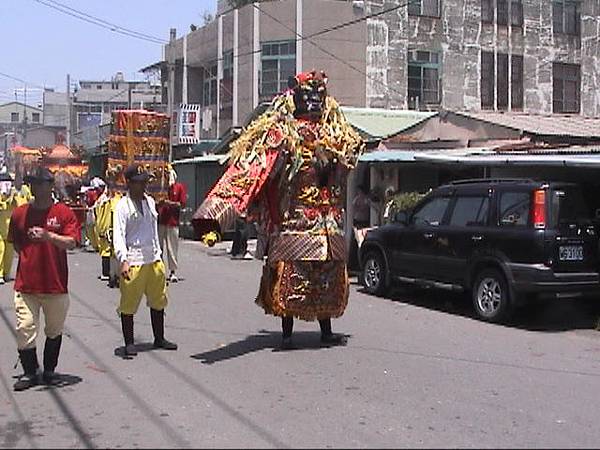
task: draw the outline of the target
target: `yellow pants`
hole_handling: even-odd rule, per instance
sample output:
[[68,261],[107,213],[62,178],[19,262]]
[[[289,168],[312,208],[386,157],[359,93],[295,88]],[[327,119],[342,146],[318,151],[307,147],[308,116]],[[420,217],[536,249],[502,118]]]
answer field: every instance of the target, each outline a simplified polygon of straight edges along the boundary
[[93,225],[90,225],[86,226],[86,233],[88,238],[90,242],[91,247],[96,251],[99,251],[98,237],[96,229],[97,228]]
[[167,306],[166,281],[165,267],[163,261],[156,261],[156,262],[139,266],[130,266],[129,280],[124,279],[121,275],[119,284],[121,295],[120,302],[117,312],[120,314],[131,315],[137,312],[140,302],[145,293],[148,305],[151,309],[162,310]]
[[101,257],[110,257],[112,254],[112,247],[110,241],[104,237],[100,236],[99,238],[98,236],[98,242],[99,252]]
[[0,239],[0,278],[7,280],[10,276],[14,254],[14,245],[3,239]]
[[16,316],[16,337],[18,350],[34,348],[38,331],[40,319],[40,307],[43,311],[45,320],[45,334],[47,338],[53,339],[62,334],[66,317],[70,302],[69,294],[28,294],[15,292],[14,301]]

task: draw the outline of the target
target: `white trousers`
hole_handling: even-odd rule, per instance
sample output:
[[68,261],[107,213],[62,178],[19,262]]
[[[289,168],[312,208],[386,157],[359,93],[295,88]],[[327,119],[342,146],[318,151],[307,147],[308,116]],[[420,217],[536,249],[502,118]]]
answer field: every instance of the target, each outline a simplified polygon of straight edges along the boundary
[[68,294],[28,294],[15,292],[14,301],[16,316],[16,334],[17,346],[19,350],[34,348],[39,327],[40,321],[40,310],[43,311],[45,319],[45,333],[46,337],[53,339],[62,334],[65,321],[70,301]]
[[178,253],[179,233],[179,227],[175,227],[160,225],[158,229],[160,244],[162,251],[162,258],[168,273],[176,271],[178,267],[177,257]]

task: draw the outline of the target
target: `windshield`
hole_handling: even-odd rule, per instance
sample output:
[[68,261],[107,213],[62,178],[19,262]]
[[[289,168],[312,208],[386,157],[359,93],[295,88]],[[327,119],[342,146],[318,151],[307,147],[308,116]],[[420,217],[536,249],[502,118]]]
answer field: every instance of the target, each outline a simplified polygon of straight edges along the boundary
[[566,224],[577,224],[590,221],[590,214],[589,209],[585,202],[580,188],[576,187],[562,187],[553,191],[551,199],[552,203],[552,222],[554,226]]

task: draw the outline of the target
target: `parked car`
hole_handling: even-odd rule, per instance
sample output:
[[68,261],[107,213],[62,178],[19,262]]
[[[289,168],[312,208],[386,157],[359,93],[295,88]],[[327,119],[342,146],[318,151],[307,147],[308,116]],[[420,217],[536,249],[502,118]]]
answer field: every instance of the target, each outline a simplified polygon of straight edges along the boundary
[[436,188],[411,210],[398,212],[393,222],[368,232],[359,252],[362,282],[369,293],[383,295],[394,281],[470,293],[476,313],[482,319],[493,322],[506,321],[515,306],[535,297],[572,297],[600,291],[598,268],[598,238],[580,188],[575,184],[556,182],[544,182],[522,179],[476,179],[458,181]]

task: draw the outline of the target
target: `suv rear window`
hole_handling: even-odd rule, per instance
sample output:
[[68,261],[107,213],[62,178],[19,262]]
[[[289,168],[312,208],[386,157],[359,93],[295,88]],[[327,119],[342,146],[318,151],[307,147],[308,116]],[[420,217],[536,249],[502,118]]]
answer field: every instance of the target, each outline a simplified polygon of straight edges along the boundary
[[499,213],[500,225],[507,226],[527,226],[529,221],[529,216],[531,197],[531,192],[504,192],[501,194],[499,204],[500,208]]
[[489,208],[489,198],[482,196],[459,196],[456,200],[449,224],[452,226],[464,227],[465,226],[482,226],[487,225],[488,212]]
[[584,200],[583,195],[580,189],[574,186],[559,188],[552,191],[551,196],[552,207],[551,222],[553,226],[558,226],[562,224],[579,224],[590,221],[590,212]]

